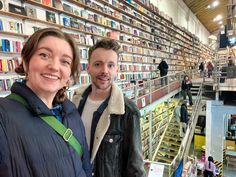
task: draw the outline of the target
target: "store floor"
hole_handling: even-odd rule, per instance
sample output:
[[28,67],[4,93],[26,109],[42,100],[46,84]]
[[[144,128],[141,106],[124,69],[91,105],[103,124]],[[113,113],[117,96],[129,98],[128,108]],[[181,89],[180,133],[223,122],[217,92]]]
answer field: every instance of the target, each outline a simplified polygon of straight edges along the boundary
[[228,166],[228,167],[225,165],[224,164],[223,175],[225,177],[236,177],[236,166]]
[[[236,168],[234,167],[226,167],[226,166],[225,164],[223,171],[223,177],[236,177]],[[196,176],[199,177],[203,177],[200,175]]]
[[[224,164],[223,167],[223,177],[236,177],[236,166],[234,165],[235,166],[229,165],[228,168],[226,164]],[[189,155],[193,155],[197,157],[199,159],[201,159],[202,153],[201,151],[194,150],[194,146],[192,141],[190,149],[189,153],[190,151]],[[198,175],[198,177],[203,177],[200,175]]]

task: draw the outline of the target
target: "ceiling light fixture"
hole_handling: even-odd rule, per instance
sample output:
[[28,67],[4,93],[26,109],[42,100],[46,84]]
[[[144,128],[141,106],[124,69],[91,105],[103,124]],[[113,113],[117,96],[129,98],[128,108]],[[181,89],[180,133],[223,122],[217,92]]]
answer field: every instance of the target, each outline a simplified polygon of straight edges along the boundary
[[194,15],[197,15],[198,13],[203,11],[204,10],[209,9],[213,9],[217,6],[219,5],[219,1],[217,0],[213,2],[213,3],[206,6],[201,7],[199,11],[195,12]]
[[207,5],[206,9],[210,9],[211,7],[211,5]]
[[219,5],[219,1],[215,1],[212,3],[212,7],[215,7]]
[[222,15],[217,15],[213,20],[214,22],[218,21],[222,19]]
[[212,9],[218,6],[219,5],[219,1],[215,1],[211,4],[207,5],[206,9]]

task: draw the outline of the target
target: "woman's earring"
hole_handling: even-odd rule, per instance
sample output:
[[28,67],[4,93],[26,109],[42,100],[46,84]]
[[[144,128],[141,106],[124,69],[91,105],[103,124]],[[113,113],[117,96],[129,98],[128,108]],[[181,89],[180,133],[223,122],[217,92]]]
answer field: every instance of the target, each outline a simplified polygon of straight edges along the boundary
[[68,90],[69,88],[69,80],[66,84],[65,89]]

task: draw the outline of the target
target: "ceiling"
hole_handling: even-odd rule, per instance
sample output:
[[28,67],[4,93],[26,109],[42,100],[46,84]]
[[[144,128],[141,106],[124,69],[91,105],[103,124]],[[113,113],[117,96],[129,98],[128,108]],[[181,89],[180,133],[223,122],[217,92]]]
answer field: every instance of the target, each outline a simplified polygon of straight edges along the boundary
[[[207,6],[212,4],[215,1],[213,0],[183,0],[185,3],[190,9],[197,17],[200,21],[206,28],[210,33],[212,33],[219,30],[221,27],[221,26],[226,24],[227,14],[227,7],[229,0],[217,0],[219,1],[219,5],[214,8],[207,8]],[[213,20],[218,14],[221,14],[223,18],[222,19],[223,24],[219,24],[219,21],[215,22]]]

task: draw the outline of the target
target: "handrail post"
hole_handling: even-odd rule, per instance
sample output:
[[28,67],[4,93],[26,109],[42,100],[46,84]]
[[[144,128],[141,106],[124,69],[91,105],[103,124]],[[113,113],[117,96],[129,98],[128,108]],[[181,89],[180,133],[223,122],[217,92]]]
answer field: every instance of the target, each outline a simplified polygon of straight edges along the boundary
[[170,81],[170,78],[167,74],[166,76],[167,83],[168,91],[168,95],[170,92],[170,83],[169,85]]
[[148,80],[147,83],[148,81],[149,93],[149,103],[150,105],[153,101],[152,100],[152,87],[151,89],[152,85],[152,80]]
[[138,85],[136,83],[134,86],[134,99],[137,106],[138,100],[137,101],[138,94],[138,88],[137,90]]
[[171,177],[171,165],[169,165],[169,177]]
[[149,139],[149,159],[152,159],[152,153],[153,149],[152,144],[152,112],[150,109],[149,114],[149,136],[150,134]]

